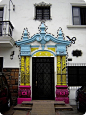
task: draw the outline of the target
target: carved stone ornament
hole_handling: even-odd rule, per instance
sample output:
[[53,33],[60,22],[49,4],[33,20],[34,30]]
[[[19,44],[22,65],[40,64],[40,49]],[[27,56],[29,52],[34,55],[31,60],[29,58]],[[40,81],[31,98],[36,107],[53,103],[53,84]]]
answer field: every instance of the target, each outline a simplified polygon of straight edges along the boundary
[[49,3],[42,2],[40,3],[35,3],[34,6],[51,6],[51,4]]

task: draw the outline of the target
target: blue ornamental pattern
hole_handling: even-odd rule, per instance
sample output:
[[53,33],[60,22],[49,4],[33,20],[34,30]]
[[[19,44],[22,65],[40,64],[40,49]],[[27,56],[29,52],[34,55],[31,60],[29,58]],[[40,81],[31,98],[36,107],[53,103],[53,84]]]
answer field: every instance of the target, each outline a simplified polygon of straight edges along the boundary
[[[42,50],[42,51],[46,51],[45,48],[45,44],[50,41],[54,42],[55,43],[57,44],[54,46],[56,49],[56,54],[54,55],[66,55],[67,54],[66,50],[66,46],[68,46],[72,43],[70,41],[64,40],[63,35],[61,28],[59,29],[58,33],[58,37],[57,38],[52,35],[47,33],[46,31],[46,27],[44,23],[45,22],[42,22],[39,28],[40,32],[39,34],[36,34],[30,38],[28,38],[28,31],[25,29],[24,31],[23,40],[19,41],[16,42],[16,45],[21,47],[21,56],[31,56],[31,47],[35,47],[33,46],[31,46],[30,43],[34,42],[35,41],[39,42],[41,44]],[[29,44],[30,45],[27,45],[25,44]],[[38,48],[38,45],[37,46]],[[52,48],[52,45],[51,46]]]

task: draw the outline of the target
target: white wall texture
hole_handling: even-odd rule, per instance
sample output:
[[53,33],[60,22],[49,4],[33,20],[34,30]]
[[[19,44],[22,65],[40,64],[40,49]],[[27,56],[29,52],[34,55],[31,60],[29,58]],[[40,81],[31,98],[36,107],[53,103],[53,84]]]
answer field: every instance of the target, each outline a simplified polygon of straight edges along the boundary
[[[86,26],[84,27],[82,26],[74,28],[74,27],[69,28],[66,26],[71,25],[72,25],[72,8],[71,3],[85,4],[86,5],[86,3],[83,1],[85,0],[63,0],[65,1],[58,0],[54,0],[54,3],[53,0],[44,0],[45,3],[50,3],[52,4],[51,9],[51,16],[52,20],[49,20],[45,22],[46,26],[48,26],[48,28],[47,32],[52,34],[56,36],[54,37],[57,37],[57,31],[59,28],[60,26],[62,29],[66,40],[67,40],[66,36],[67,36],[71,37],[69,38],[76,37],[76,39],[77,39],[75,44],[70,47],[68,47],[68,58],[72,58],[72,61],[69,63],[85,63],[86,59],[85,57],[86,55],[85,45],[86,41],[85,32],[86,34]],[[21,38],[24,28],[26,28],[27,26],[29,33],[30,31],[30,37],[39,32],[38,28],[40,24],[40,21],[34,20],[35,14],[35,8],[33,4],[43,2],[39,0],[32,0],[34,1],[26,0],[12,0],[15,5],[15,11],[12,10],[12,5],[10,2],[10,9],[11,7],[10,16],[10,20],[12,23],[14,27],[13,33],[13,37],[15,41],[17,40],[21,40]],[[3,20],[9,20],[9,0],[3,0],[0,4],[1,6],[5,6],[4,9],[4,15]],[[82,50],[82,56],[77,58],[72,56],[72,51],[77,49],[80,50]],[[12,60],[11,61],[10,67],[19,67],[17,56],[17,55],[14,56],[16,57]],[[8,60],[8,62],[4,61],[4,67],[9,67],[8,63],[9,61],[10,63],[10,58],[8,58],[6,54],[7,53],[3,54],[4,58],[4,60]],[[15,54],[18,54],[18,48],[15,48],[15,46],[12,48],[6,48],[8,54],[9,53],[10,55],[10,50],[14,50],[15,52]],[[6,50],[0,48],[0,56],[2,56],[3,50]],[[15,61],[16,63],[13,62]],[[15,60],[16,58],[17,60]]]
[[[34,4],[37,3],[43,2],[52,4],[51,9],[51,16],[52,20],[47,20],[45,23],[46,26],[48,26],[48,28],[47,32],[52,34],[56,36],[54,37],[57,37],[57,30],[58,30],[60,26],[62,29],[66,40],[69,40],[65,37],[67,36],[71,37],[69,38],[76,37],[77,40],[76,40],[75,44],[72,44],[72,46],[67,48],[68,52],[68,58],[72,58],[72,61],[69,63],[86,63],[86,50],[85,46],[86,40],[86,26],[84,26],[74,27],[72,23],[72,4],[76,4],[85,5],[86,7],[86,4],[84,0],[46,0],[42,1],[38,0],[12,0],[15,6],[15,11],[12,10],[12,5],[10,2],[10,9],[11,7],[10,16],[10,20],[14,27],[13,33],[13,37],[15,41],[20,40],[24,29],[25,28],[27,27],[29,32],[30,32],[30,37],[39,32],[38,28],[41,22],[37,20],[34,20],[35,14],[35,8]],[[19,61],[18,57],[19,53],[19,48],[15,48],[17,47],[15,46],[12,48],[0,48],[0,57],[4,57],[3,68],[19,68]],[[3,20],[9,20],[9,0],[2,0],[2,2],[0,2],[0,6],[4,6],[4,11]],[[72,51],[77,49],[80,50],[81,50],[83,54],[79,57],[73,57],[72,55]],[[10,59],[10,57],[11,51],[15,51],[15,55],[13,56],[13,60]],[[74,96],[75,97],[74,91],[72,90],[71,94],[73,93],[74,95],[72,96],[73,95],[70,95],[70,99]],[[68,27],[68,25],[70,26],[72,27]],[[33,42],[32,44],[34,44]],[[50,44],[52,44],[51,42]]]

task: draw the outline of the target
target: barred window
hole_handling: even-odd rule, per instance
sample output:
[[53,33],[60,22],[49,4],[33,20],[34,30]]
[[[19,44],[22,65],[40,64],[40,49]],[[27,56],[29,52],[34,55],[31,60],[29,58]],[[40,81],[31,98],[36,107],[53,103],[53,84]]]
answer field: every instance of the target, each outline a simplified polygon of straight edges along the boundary
[[50,6],[36,6],[36,15],[35,19],[38,20],[44,20],[42,19],[46,20],[49,20],[50,18]]
[[82,86],[86,81],[86,66],[68,66],[68,86]]

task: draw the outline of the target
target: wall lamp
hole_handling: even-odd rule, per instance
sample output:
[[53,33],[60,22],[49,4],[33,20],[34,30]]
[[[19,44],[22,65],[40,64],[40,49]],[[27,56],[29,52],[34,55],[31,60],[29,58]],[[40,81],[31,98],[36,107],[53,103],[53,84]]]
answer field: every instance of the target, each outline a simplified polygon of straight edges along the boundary
[[12,3],[13,7],[13,11],[15,11],[15,6],[12,1],[13,0],[9,0],[9,22],[10,20],[10,1]]
[[13,59],[14,51],[12,51],[10,57],[11,61]]

